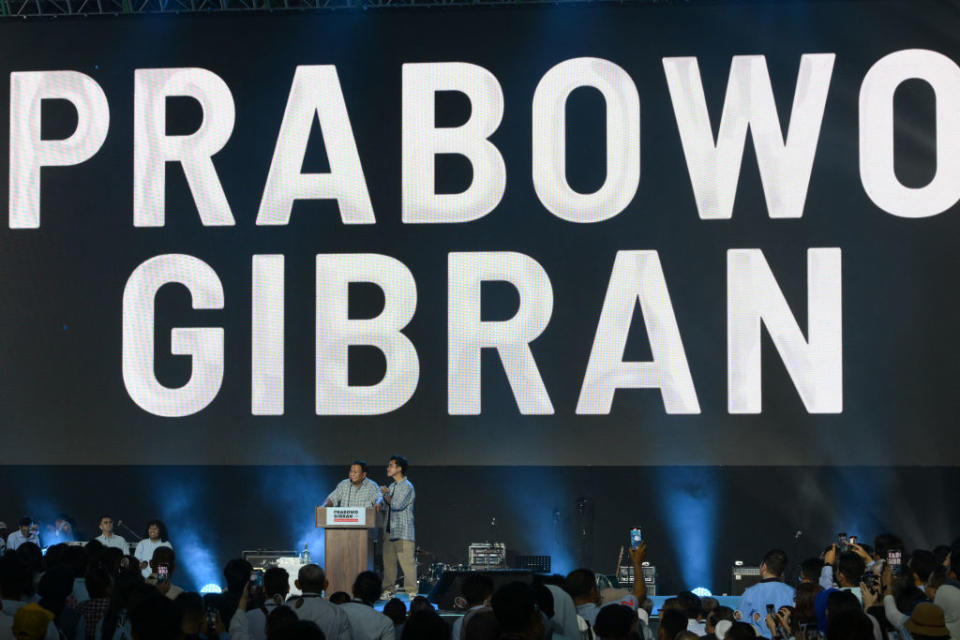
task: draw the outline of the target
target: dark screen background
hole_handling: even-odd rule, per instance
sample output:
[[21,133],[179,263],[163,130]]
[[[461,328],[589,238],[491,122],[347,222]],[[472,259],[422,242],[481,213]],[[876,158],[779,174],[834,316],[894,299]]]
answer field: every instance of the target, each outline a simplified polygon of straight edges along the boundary
[[[605,6],[349,12],[290,15],[171,16],[0,23],[0,71],[73,69],[90,75],[104,88],[111,109],[110,132],[102,149],[86,164],[42,170],[41,229],[0,231],[0,464],[341,464],[357,456],[379,461],[398,449],[421,465],[836,465],[855,459],[865,465],[955,465],[955,389],[960,351],[956,206],[932,219],[906,220],[884,213],[867,199],[858,174],[858,93],[864,74],[881,56],[905,48],[927,48],[960,60],[960,14],[951,2],[824,2],[677,6]],[[718,128],[732,55],[765,54],[784,129],[790,112],[801,54],[837,53],[803,219],[769,220],[751,141],[747,142],[732,221],[699,220],[661,63],[665,56],[697,56],[714,131]],[[579,226],[554,217],[538,202],[531,181],[531,102],[538,80],[556,63],[579,56],[605,57],[627,70],[641,98],[641,181],[635,199],[617,218]],[[314,414],[314,258],[317,253],[382,252],[407,264],[417,281],[418,309],[406,332],[419,352],[421,373],[417,392],[400,410],[376,417],[319,417]],[[507,101],[502,124],[492,138],[508,166],[506,194],[492,214],[469,224],[405,225],[400,222],[401,64],[462,60],[484,66],[498,78]],[[726,251],[732,248],[762,249],[800,325],[806,331],[806,250],[812,247],[840,247],[843,252],[844,413],[808,415],[770,340],[763,338],[763,413],[752,417],[726,413]],[[448,416],[446,392],[447,253],[467,251],[521,251],[541,263],[553,282],[555,301],[551,323],[531,348],[556,411],[552,416],[520,416],[496,353],[484,351],[481,416]],[[204,67],[223,77],[233,93],[237,115],[233,136],[213,160],[238,224],[229,228],[203,228],[179,165],[168,165],[166,227],[133,228],[132,209],[134,68]],[[608,416],[577,416],[574,412],[615,254],[620,249],[656,249],[660,257],[702,412],[695,416],[667,416],[658,390],[618,390]],[[308,64],[336,64],[377,219],[376,226],[342,225],[335,201],[298,202],[286,227],[256,227],[256,215],[295,67]],[[163,253],[186,253],[211,264],[225,286],[225,310],[193,312],[185,288],[168,285],[157,297],[157,376],[167,386],[180,386],[190,377],[189,358],[169,355],[169,329],[178,326],[224,326],[226,371],[220,393],[204,411],[178,420],[151,416],[129,399],[121,377],[121,300],[127,277],[144,260]],[[278,252],[286,256],[285,416],[250,416],[251,255]],[[905,82],[895,98],[897,175],[908,186],[923,186],[935,173],[934,95],[928,84]],[[598,92],[579,88],[567,103],[567,173],[573,188],[593,192],[605,178],[603,101]],[[460,191],[470,182],[470,168],[462,158],[438,157],[438,191]],[[351,351],[351,383],[378,382],[385,362],[374,349]],[[517,295],[506,285],[484,289],[484,319],[508,319],[517,307]],[[189,133],[199,125],[200,108],[188,99],[169,101],[168,133]],[[67,137],[77,122],[69,104],[44,105],[44,137]],[[468,117],[468,104],[456,94],[438,97],[438,125],[456,125]],[[359,317],[377,315],[383,299],[375,288],[359,286],[350,309]],[[641,315],[636,311],[625,360],[651,358]],[[303,171],[326,171],[322,135],[315,125]],[[0,83],[0,122],[9,120],[9,81]],[[1,149],[8,149],[8,127],[0,127]],[[0,179],[0,202],[7,202],[7,183]]]

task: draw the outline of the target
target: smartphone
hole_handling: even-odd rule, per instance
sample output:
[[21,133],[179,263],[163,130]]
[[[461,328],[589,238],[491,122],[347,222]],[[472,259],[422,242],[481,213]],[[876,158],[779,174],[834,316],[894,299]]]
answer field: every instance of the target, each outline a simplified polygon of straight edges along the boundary
[[768,604],[770,603],[766,604],[766,611],[767,615],[776,615],[775,605],[773,604]]
[[898,550],[892,550],[887,552],[887,563],[891,570],[892,575],[897,576],[901,576],[901,552]]
[[251,587],[262,588],[263,584],[263,572],[258,570],[253,570],[250,575],[250,583]]
[[159,583],[163,583],[167,581],[169,577],[169,568],[167,564],[162,564],[158,566],[157,573],[158,573],[157,582]]
[[846,532],[838,532],[837,552],[840,553],[846,552],[848,549],[848,541]]
[[849,544],[853,545],[858,543],[858,537],[856,536],[850,536],[849,539]]
[[207,625],[209,630],[215,630],[217,621],[218,613],[216,607],[207,607],[206,612],[206,617]]
[[635,527],[630,529],[630,545],[631,549],[635,549],[639,547],[642,541],[642,531],[640,527]]

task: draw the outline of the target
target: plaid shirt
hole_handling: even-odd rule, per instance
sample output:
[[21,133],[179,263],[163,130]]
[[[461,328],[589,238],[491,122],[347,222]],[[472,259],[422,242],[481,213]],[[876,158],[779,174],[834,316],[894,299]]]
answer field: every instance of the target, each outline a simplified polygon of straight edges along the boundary
[[374,507],[380,500],[381,493],[377,484],[366,477],[359,488],[355,487],[349,479],[345,479],[341,481],[327,499],[332,501],[334,506],[341,507]]
[[102,619],[109,609],[110,601],[110,597],[101,598],[88,600],[81,603],[77,606],[77,610],[82,614],[84,624],[85,640],[95,640],[95,635],[98,622]]
[[392,498],[389,507],[385,528],[388,538],[392,540],[398,539],[411,541],[415,540],[414,533],[414,526],[413,503],[415,499],[415,492],[412,483],[405,478],[399,483],[393,482],[389,487],[389,494]]

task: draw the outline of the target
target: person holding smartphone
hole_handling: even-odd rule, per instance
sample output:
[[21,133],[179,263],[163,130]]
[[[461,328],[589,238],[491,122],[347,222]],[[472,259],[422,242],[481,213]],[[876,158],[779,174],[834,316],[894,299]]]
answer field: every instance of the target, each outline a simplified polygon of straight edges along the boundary
[[147,582],[156,586],[159,591],[168,599],[173,600],[185,590],[172,583],[172,577],[176,569],[176,555],[172,548],[166,547],[159,547],[154,553],[150,563],[152,572]]
[[773,549],[766,553],[760,565],[761,581],[746,589],[742,595],[735,612],[735,617],[753,625],[758,635],[768,638],[773,637],[766,623],[767,605],[771,605],[774,612],[782,607],[794,605],[795,589],[783,582],[783,576],[788,564],[788,558],[785,550]]

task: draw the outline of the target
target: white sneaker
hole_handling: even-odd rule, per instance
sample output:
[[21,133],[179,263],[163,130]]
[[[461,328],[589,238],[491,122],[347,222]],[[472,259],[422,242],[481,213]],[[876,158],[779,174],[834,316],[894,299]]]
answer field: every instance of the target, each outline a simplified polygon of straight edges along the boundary
[[380,597],[381,600],[388,600],[392,599],[395,595],[393,591],[388,589],[389,590],[384,590]]

